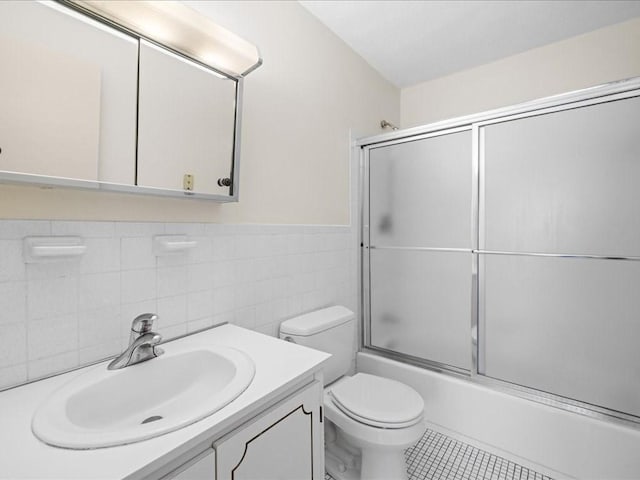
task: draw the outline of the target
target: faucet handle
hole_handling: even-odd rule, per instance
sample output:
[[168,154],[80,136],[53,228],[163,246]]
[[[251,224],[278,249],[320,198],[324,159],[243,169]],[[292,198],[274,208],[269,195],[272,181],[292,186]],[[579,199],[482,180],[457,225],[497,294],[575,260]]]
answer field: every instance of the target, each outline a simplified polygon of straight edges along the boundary
[[131,327],[131,331],[140,335],[142,335],[151,331],[153,324],[158,318],[157,314],[151,313],[145,313],[137,316],[133,321]]

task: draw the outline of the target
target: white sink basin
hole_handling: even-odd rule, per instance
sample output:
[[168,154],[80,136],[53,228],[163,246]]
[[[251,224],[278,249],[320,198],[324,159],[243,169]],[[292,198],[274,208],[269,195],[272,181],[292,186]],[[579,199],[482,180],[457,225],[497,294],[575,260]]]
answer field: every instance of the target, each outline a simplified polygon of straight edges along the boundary
[[164,355],[142,363],[111,371],[101,364],[78,376],[53,393],[35,413],[32,423],[32,430],[39,439],[50,445],[75,449],[89,449],[133,443],[167,433],[189,425],[221,409],[240,395],[250,384],[256,371],[253,361],[241,351],[226,347],[203,348],[191,351],[173,352],[169,343]]

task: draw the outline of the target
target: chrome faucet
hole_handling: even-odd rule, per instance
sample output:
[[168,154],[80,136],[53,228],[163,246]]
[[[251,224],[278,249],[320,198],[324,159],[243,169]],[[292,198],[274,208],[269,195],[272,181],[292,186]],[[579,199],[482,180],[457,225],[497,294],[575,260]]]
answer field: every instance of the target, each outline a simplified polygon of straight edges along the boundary
[[162,340],[161,335],[151,331],[154,321],[158,318],[156,314],[148,313],[137,316],[132,322],[128,348],[110,362],[107,369],[112,370],[119,369],[155,358],[165,352],[157,346]]

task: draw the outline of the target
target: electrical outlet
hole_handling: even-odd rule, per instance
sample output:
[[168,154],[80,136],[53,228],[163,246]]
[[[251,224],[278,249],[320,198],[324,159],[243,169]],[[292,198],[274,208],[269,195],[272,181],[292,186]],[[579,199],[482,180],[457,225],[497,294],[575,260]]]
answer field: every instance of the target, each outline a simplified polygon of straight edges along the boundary
[[185,190],[192,191],[194,188],[194,176],[190,174],[185,174],[183,178],[183,189]]

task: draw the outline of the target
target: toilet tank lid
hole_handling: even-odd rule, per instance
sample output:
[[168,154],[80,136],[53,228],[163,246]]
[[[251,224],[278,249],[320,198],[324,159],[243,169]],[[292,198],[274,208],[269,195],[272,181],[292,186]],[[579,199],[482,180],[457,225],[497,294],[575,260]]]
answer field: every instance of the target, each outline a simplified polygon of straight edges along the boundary
[[280,326],[280,333],[289,335],[308,336],[324,331],[342,324],[354,319],[355,315],[352,311],[343,306],[334,306],[315,311],[292,318],[283,322]]

